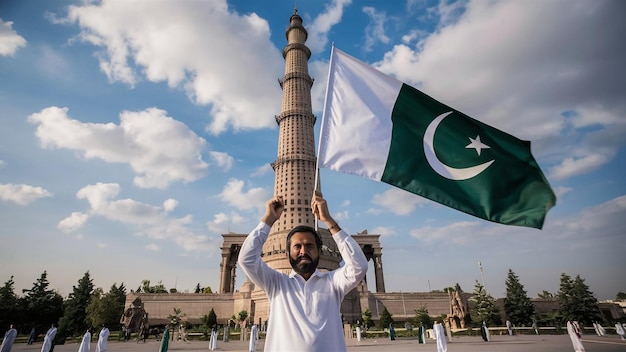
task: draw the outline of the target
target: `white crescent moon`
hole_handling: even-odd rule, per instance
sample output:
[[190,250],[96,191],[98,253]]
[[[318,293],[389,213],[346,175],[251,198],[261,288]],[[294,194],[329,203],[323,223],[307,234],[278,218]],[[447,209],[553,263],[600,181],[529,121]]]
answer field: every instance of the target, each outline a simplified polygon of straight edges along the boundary
[[478,175],[488,168],[495,160],[492,160],[472,167],[464,168],[454,168],[446,165],[440,161],[436,155],[433,141],[436,130],[443,119],[452,113],[453,111],[441,114],[430,123],[425,132],[423,140],[424,151],[427,161],[433,170],[443,177],[452,180],[466,180],[474,177]]

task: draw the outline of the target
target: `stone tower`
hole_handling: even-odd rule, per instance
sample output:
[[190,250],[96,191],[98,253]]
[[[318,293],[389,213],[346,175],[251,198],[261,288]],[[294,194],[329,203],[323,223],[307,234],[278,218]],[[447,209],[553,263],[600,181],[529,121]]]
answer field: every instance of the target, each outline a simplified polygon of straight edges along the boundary
[[[278,148],[277,159],[271,164],[275,172],[274,194],[282,196],[285,203],[285,212],[272,228],[263,250],[264,261],[275,269],[287,272],[291,271],[286,248],[286,236],[293,227],[300,225],[315,226],[315,218],[311,211],[310,202],[315,189],[316,175],[316,162],[314,128],[316,117],[312,114],[311,91],[313,81],[308,72],[308,61],[312,53],[305,43],[308,34],[302,23],[302,19],[295,9],[286,32],[287,44],[282,51],[285,62],[285,75],[278,80],[283,92],[282,96],[281,113],[275,117],[279,128]],[[325,245],[320,256],[319,268],[329,270],[337,268],[341,259],[338,255],[336,245],[327,230],[322,229],[320,233]]]

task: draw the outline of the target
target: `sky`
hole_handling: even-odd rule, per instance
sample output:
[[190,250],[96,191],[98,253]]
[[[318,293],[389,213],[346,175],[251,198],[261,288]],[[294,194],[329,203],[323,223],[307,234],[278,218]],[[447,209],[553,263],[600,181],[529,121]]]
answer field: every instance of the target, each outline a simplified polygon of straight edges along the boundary
[[[273,171],[269,165],[277,157],[278,131],[274,116],[280,114],[281,90],[277,80],[284,74],[285,32],[294,9],[294,0],[226,0],[50,1],[0,1],[0,276],[0,284],[14,277],[16,294],[30,288],[45,270],[51,287],[66,297],[87,270],[96,286],[107,292],[114,283],[134,290],[145,280],[192,293],[197,284],[218,290],[222,233],[247,233],[258,223],[273,192]],[[581,277],[599,300],[612,299],[626,288],[623,256],[626,251],[626,89],[625,2],[617,0],[477,1],[436,1],[300,0],[295,4],[308,32],[309,70],[315,81],[312,92],[317,141],[332,45],[476,119],[531,143],[532,152],[557,196],[557,205],[548,212],[543,230],[490,223],[384,184],[324,169],[320,171],[322,190],[335,219],[351,234],[363,231],[381,235],[386,292],[423,292],[458,285],[470,293],[478,280],[494,298],[505,297],[507,272],[512,269],[532,299],[541,291],[558,292],[561,273]],[[373,269],[368,272],[370,290],[375,291]],[[238,270],[236,288],[246,277]]]

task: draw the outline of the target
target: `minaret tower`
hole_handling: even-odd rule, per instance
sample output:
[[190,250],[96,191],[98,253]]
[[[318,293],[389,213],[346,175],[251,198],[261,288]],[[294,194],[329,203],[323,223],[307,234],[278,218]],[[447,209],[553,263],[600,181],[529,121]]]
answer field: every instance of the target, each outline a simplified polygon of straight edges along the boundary
[[[311,211],[310,203],[315,187],[316,162],[314,128],[316,117],[312,114],[311,95],[312,79],[308,73],[308,61],[312,53],[305,44],[308,34],[302,23],[302,19],[294,8],[294,12],[290,19],[290,24],[286,31],[287,44],[282,51],[285,62],[285,75],[278,80],[283,92],[282,97],[281,114],[275,117],[279,128],[278,150],[277,159],[271,164],[275,172],[274,194],[282,197],[286,204],[284,213],[274,225],[264,246],[264,261],[273,268],[287,272],[291,271],[286,248],[286,236],[293,227],[300,225],[315,226],[315,218]],[[321,252],[319,269],[333,269],[337,267],[341,258],[337,256],[336,246],[328,231],[322,229],[321,234],[326,248]]]

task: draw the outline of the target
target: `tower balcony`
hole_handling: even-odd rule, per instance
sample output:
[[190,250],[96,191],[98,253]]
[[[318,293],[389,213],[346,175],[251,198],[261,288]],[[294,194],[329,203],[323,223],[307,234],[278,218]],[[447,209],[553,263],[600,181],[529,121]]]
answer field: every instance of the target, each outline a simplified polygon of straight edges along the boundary
[[307,56],[307,59],[310,59],[311,55],[311,52],[309,48],[303,44],[299,43],[291,43],[284,47],[282,51],[283,54],[283,58],[286,59],[287,53],[291,50],[296,49],[301,50],[305,52]]
[[285,74],[282,79],[279,79],[279,83],[282,90],[284,82],[288,80],[293,79],[299,78],[305,80],[309,84],[309,88],[313,87],[314,79],[310,77],[311,76],[306,73],[300,72],[292,72]]
[[293,154],[285,156],[281,156],[277,158],[274,162],[271,163],[272,168],[276,171],[276,168],[282,164],[295,161],[305,161],[310,162],[314,164],[316,163],[316,159],[315,155],[309,155],[300,153],[298,154]]
[[301,116],[308,117],[313,119],[313,124],[315,124],[316,120],[316,116],[314,115],[309,111],[305,109],[291,109],[289,110],[284,111],[279,115],[275,116],[276,121],[279,126],[281,122],[286,118],[292,116]]

